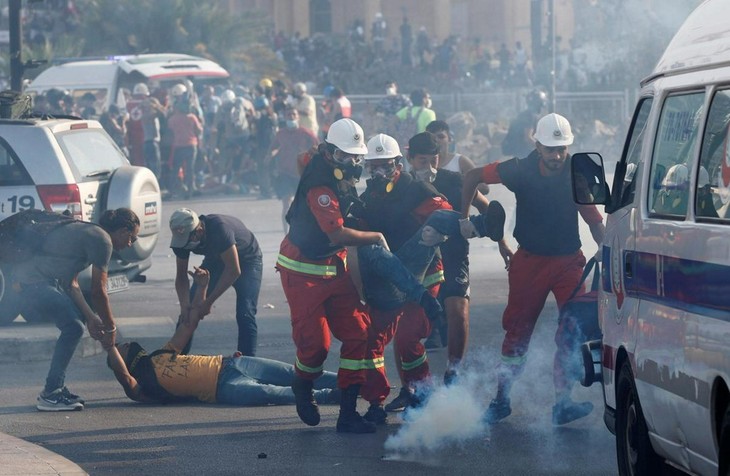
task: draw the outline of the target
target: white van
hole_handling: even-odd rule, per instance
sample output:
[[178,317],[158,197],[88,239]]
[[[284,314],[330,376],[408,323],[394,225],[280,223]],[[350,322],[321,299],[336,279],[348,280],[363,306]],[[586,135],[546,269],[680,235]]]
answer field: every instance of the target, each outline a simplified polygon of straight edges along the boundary
[[[609,196],[600,191],[605,188],[598,154],[575,154],[571,160],[577,202],[604,203],[608,214],[606,236],[603,246],[603,269],[598,308],[603,338],[583,347],[587,384],[600,380],[604,392],[606,425],[616,436],[619,474],[638,475],[660,474],[665,462],[690,474],[730,475],[730,21],[730,0],[707,0],[696,8],[673,38],[652,74],[642,82],[640,95]],[[581,184],[595,185],[596,193],[581,193]]]
[[87,93],[93,94],[96,98],[95,107],[98,112],[106,111],[111,104],[116,104],[124,111],[126,103],[123,88],[131,92],[136,83],[146,83],[151,91],[156,87],[167,88],[183,80],[189,79],[195,83],[217,83],[224,82],[231,76],[222,66],[208,59],[182,54],[143,54],[131,56],[118,56],[101,59],[79,60],[71,60],[50,67],[36,77],[24,91],[34,95],[42,94],[51,89],[58,89],[67,91],[77,100]]

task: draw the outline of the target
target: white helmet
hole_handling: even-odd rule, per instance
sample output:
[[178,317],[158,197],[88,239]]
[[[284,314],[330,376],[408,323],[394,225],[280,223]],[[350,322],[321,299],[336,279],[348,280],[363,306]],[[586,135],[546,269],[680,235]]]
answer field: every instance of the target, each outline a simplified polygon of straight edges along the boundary
[[668,189],[675,189],[682,188],[688,184],[689,180],[689,172],[687,166],[683,164],[675,164],[669,168],[665,176],[662,181],[662,187]]
[[222,103],[226,103],[233,102],[236,98],[234,91],[230,89],[227,89],[221,93],[221,97],[220,98],[222,102]]
[[364,135],[361,126],[354,121],[348,118],[344,118],[334,122],[330,127],[325,140],[326,142],[335,146],[339,149],[348,154],[365,155],[368,151],[364,141]]
[[148,86],[144,83],[138,83],[134,85],[133,91],[133,95],[140,95],[149,96],[150,92]]
[[174,97],[178,97],[184,95],[188,90],[186,86],[180,83],[178,83],[173,86],[170,90],[171,95]]
[[533,139],[546,147],[567,146],[573,143],[574,137],[572,133],[570,124],[566,118],[556,113],[551,113],[541,118],[537,124]]
[[395,138],[381,133],[374,136],[368,141],[367,146],[368,151],[364,158],[367,162],[369,160],[386,159],[394,159],[402,156],[399,146]]
[[307,88],[305,83],[299,82],[298,82],[293,85],[293,89],[295,93],[296,92],[303,94],[307,92]]

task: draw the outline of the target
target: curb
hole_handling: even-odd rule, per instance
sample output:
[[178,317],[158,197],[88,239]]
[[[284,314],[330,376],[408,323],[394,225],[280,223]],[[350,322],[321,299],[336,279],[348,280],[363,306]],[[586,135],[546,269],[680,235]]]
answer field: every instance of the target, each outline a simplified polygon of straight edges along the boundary
[[[0,363],[16,362],[47,361],[51,359],[60,331],[53,325],[34,325],[19,323],[10,326],[0,327]],[[95,340],[85,331],[74,355],[83,357],[95,355],[102,352],[101,344]]]
[[81,476],[89,475],[81,467],[69,460],[55,453],[40,446],[0,432],[0,458],[3,462],[0,466],[0,475],[26,476],[31,475],[48,475]]

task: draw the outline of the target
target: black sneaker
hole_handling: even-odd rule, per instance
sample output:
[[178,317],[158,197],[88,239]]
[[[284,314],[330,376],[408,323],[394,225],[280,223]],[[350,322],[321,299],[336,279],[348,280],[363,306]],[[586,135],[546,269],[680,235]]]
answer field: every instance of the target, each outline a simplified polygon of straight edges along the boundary
[[388,412],[393,412],[402,411],[409,407],[418,405],[418,400],[414,393],[410,389],[403,387],[400,391],[399,395],[395,398],[389,403],[385,405],[384,410]]
[[387,414],[382,404],[371,404],[368,410],[363,417],[364,419],[377,425],[384,424],[387,422]]
[[494,200],[489,203],[487,211],[485,214],[470,216],[470,219],[474,225],[480,237],[487,237],[496,242],[502,240],[504,236],[504,226],[506,218],[506,214],[502,205],[498,201]]
[[454,384],[458,377],[458,372],[454,369],[449,369],[447,370],[446,370],[443,378],[444,384],[445,386],[449,386],[453,384]]
[[61,388],[61,391],[64,397],[65,397],[70,401],[81,403],[83,405],[85,405],[85,400],[81,397],[79,395],[73,394],[71,391],[70,393],[69,389],[65,386]]
[[492,424],[497,422],[505,418],[511,414],[511,410],[510,399],[508,398],[498,399],[496,398],[491,401],[487,411],[484,417],[485,422],[488,424]]
[[84,405],[77,401],[72,401],[63,395],[62,389],[58,389],[48,394],[42,392],[37,399],[37,409],[40,411],[52,412],[67,411],[79,411],[83,409]]
[[572,400],[566,399],[567,400],[562,400],[554,405],[552,411],[552,423],[555,425],[563,425],[584,417],[591,413],[593,409],[593,404],[590,402],[573,402]]

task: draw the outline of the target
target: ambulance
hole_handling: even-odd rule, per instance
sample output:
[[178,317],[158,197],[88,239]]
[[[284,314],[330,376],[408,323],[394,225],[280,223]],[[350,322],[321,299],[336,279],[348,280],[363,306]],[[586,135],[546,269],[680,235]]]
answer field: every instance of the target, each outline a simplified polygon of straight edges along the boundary
[[730,475],[730,26],[730,0],[706,0],[695,9],[673,38],[650,76],[642,81],[639,98],[611,187],[606,184],[599,154],[574,154],[571,164],[576,202],[606,205],[606,235],[602,249],[603,271],[597,306],[603,339],[584,344],[585,385],[600,381],[605,399],[604,422],[615,435],[619,474],[626,475],[662,474],[671,466],[693,475]]

